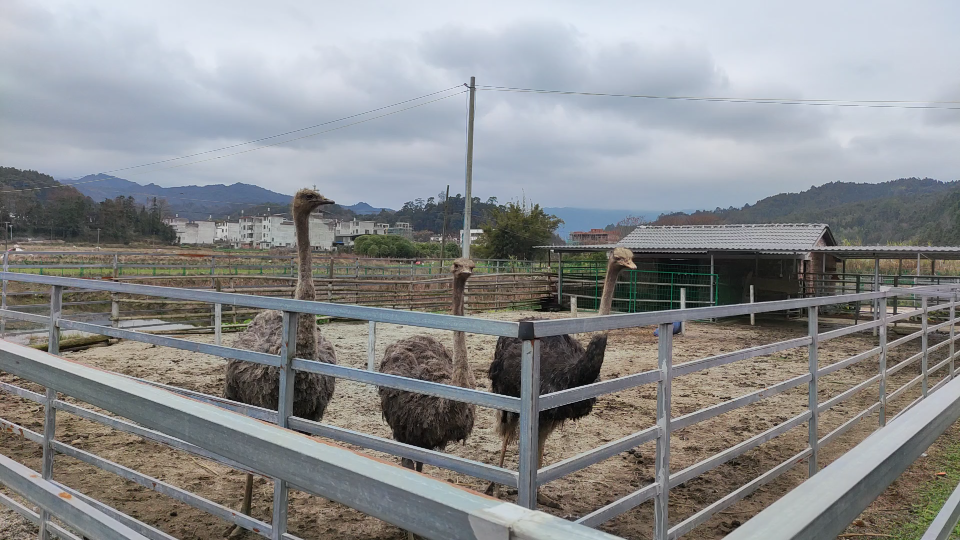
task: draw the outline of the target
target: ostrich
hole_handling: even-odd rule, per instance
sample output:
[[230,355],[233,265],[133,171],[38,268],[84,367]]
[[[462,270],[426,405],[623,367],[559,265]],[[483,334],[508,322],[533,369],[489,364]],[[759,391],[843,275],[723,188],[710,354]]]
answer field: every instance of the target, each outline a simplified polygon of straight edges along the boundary
[[[383,387],[378,389],[383,417],[392,429],[394,439],[402,443],[429,449],[443,449],[448,442],[465,440],[470,434],[474,425],[475,406],[453,400]],[[453,359],[444,345],[432,337],[419,335],[396,342],[387,348],[379,372],[467,388],[475,389],[475,380],[467,361],[465,332],[454,332]],[[453,261],[453,315],[463,316],[465,284],[475,267],[472,260],[460,258]],[[405,467],[421,472],[423,464],[403,457],[401,464]]]
[[[540,375],[540,395],[546,394],[593,383],[598,380],[607,342],[607,334],[603,333],[593,337],[585,349],[578,340],[567,334],[541,338]],[[494,358],[488,372],[493,392],[520,398],[521,356],[522,341],[517,338],[500,337],[497,341]],[[596,400],[593,398],[539,412],[538,469],[542,464],[545,443],[550,434],[567,420],[576,420],[589,414]],[[636,269],[633,259],[633,254],[629,249],[618,247],[613,250],[608,263],[598,315],[610,315],[615,285],[622,269]],[[497,411],[497,430],[502,440],[499,466],[503,467],[506,450],[511,441],[516,439],[519,426],[519,414],[511,412]],[[538,493],[538,502],[549,507],[560,508],[559,504],[546,496]],[[486,491],[492,495],[495,485],[492,481]]]
[[[278,410],[280,368],[230,359],[226,367],[224,395],[227,399],[274,410]],[[302,188],[293,198],[292,209],[297,245],[299,268],[294,299],[315,301],[315,287],[313,282],[311,248],[309,238],[309,217],[312,211],[321,206],[335,203],[312,190]],[[325,375],[298,372],[295,376],[293,414],[298,417],[320,421],[334,393],[335,379]],[[234,347],[275,355],[280,353],[282,337],[282,313],[276,309],[259,313],[234,342]],[[314,316],[301,314],[297,319],[296,344],[296,357],[336,364],[336,355],[333,346],[319,334]],[[252,491],[252,474],[247,474],[241,513],[249,515]],[[235,525],[226,532],[232,537],[242,535],[243,529]]]

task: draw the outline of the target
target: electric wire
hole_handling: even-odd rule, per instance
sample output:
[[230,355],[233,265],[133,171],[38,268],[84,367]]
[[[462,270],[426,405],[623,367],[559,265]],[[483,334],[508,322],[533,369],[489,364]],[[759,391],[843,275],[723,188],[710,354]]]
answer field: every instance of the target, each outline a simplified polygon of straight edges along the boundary
[[[960,105],[960,101],[947,101],[873,100],[806,99],[776,98],[711,97],[707,96],[672,96],[593,92],[528,88],[486,85],[476,85],[479,90],[502,92],[584,96],[595,97],[610,97],[657,100],[762,104],[848,107],[907,109],[960,110],[960,106],[953,107],[940,105]],[[908,105],[910,104],[930,104],[928,105]]]
[[323,126],[328,125],[388,109],[437,95],[461,87],[458,85],[453,87],[374,109],[306,127],[241,143],[231,145],[219,148],[182,156],[139,165],[103,171],[101,174],[117,172],[145,167],[198,156],[221,151],[276,138]]
[[[272,143],[258,146],[245,150],[160,168],[136,172],[132,175],[153,173],[187,166],[252,152],[340,130],[403,112],[424,106],[468,92],[468,90],[461,91],[428,101],[420,103],[333,128]],[[47,186],[0,191],[0,194],[22,192],[37,191],[88,184],[106,180],[105,177],[91,180],[53,186]],[[353,118],[368,114],[373,111],[362,113],[318,125],[327,125],[331,123],[339,122],[347,118]],[[214,152],[233,147],[242,146],[249,143],[243,143],[237,145],[195,154],[193,156]],[[457,86],[440,92],[429,94],[431,96],[461,87]],[[180,157],[153,163],[154,164],[167,162],[184,158]],[[116,169],[106,172],[115,172],[119,170],[126,170],[148,165],[145,165],[123,169]],[[397,105],[386,106],[375,110],[383,110]],[[299,132],[309,128],[299,129],[287,133]],[[408,100],[401,103],[407,103],[421,99]],[[271,136],[260,140],[264,140],[277,137]]]

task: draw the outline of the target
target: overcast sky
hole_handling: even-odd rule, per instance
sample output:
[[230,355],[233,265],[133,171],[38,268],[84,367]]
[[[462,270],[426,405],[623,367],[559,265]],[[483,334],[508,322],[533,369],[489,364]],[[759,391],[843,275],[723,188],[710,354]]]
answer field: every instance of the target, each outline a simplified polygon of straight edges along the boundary
[[[108,171],[220,148],[333,120],[460,85],[474,75],[484,85],[613,93],[803,99],[960,101],[960,1],[785,2],[489,1],[471,6],[455,2],[127,1],[0,0],[0,165],[34,169],[62,178]],[[960,110],[878,109],[667,101],[486,91],[477,95],[474,195],[508,200],[523,197],[545,205],[652,210],[738,206],[782,191],[798,191],[830,181],[877,182],[912,176],[960,180]],[[246,182],[287,193],[311,184],[339,202],[398,207],[406,200],[435,195],[449,183],[453,193],[463,191],[466,99],[465,93],[381,119],[257,151],[176,168],[168,167],[251,148],[247,146],[161,165],[112,173],[137,182],[174,185]],[[315,133],[343,123],[300,132],[293,136]]]

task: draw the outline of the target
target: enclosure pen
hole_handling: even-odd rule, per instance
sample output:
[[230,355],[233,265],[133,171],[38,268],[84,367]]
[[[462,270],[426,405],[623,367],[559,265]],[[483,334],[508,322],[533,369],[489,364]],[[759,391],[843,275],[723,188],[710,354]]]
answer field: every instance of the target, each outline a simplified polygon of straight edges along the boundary
[[[325,493],[325,473],[297,475],[279,465],[291,449],[252,440],[260,454],[245,450],[245,430],[255,425],[283,441],[309,441],[279,428],[253,423],[249,417],[517,488],[519,505],[535,509],[537,489],[646,443],[656,444],[654,481],[630,488],[630,492],[579,517],[577,523],[596,527],[652,499],[656,540],[676,539],[806,460],[810,476],[817,472],[817,454],[841,435],[876,412],[882,413],[876,426],[899,423],[884,418],[885,407],[921,382],[928,388],[901,415],[938,394],[954,376],[957,286],[947,284],[775,301],[590,317],[512,322],[380,308],[118,282],[3,272],[0,277],[11,285],[46,287],[50,308],[47,316],[0,308],[0,317],[47,326],[53,352],[61,330],[75,330],[172,348],[335,377],[364,384],[436,396],[520,415],[520,454],[517,469],[504,468],[442,452],[409,446],[383,437],[232,402],[214,396],[93,370],[9,343],[0,354],[1,370],[48,387],[47,395],[3,382],[0,389],[44,406],[45,421],[42,435],[4,419],[3,429],[44,444],[44,479],[55,452],[67,455],[123,477],[268,538],[292,538],[277,521],[277,527],[240,514],[200,496],[54,439],[54,416],[58,408],[237,469],[264,475],[312,493]],[[344,318],[368,322],[366,359],[374,358],[378,325],[383,323],[518,338],[523,342],[520,398],[380,373],[373,370],[272,355],[76,320],[62,314],[62,297],[67,290],[254,309],[272,309],[298,315]],[[540,340],[553,336],[644,327],[658,326],[657,369],[621,375],[576,388],[539,395]],[[656,394],[656,413],[642,429],[537,469],[537,437],[540,412],[646,385]],[[809,321],[807,335],[676,363],[671,326],[677,321],[716,319],[805,309]],[[780,352],[806,348],[809,370],[754,391],[673,417],[672,388],[677,379],[714,368]],[[755,435],[677,470],[671,470],[671,433],[804,386],[809,397],[805,410],[782,419]],[[681,520],[670,521],[670,495],[685,483],[806,424],[806,448]],[[234,427],[210,426],[223,440],[200,439],[187,428],[130,414],[141,395],[159,396],[142,388],[156,388],[168,400]],[[823,332],[817,314],[825,308],[876,301],[880,307],[873,320]],[[825,366],[816,352],[825,343],[853,333],[869,333],[880,330],[874,346]],[[881,394],[829,433],[821,433],[820,415],[880,384]],[[822,378],[853,365],[870,365],[870,376],[824,401],[816,389]],[[469,532],[432,529],[421,519],[363,505],[357,507],[426,537],[456,538]],[[935,312],[949,318],[897,339],[886,341],[888,326],[911,317],[926,318]],[[169,536],[113,509],[112,517],[150,539]],[[885,305],[905,296],[918,296],[925,306],[889,317]],[[921,346],[920,353],[888,368],[888,352],[910,341]],[[921,359],[922,375],[896,389],[890,376]],[[125,421],[61,400],[57,391],[127,417]],[[393,486],[393,500],[420,503],[420,499]],[[108,380],[122,390],[100,397],[94,390]],[[444,512],[432,502],[423,507],[432,519]],[[933,344],[926,338],[935,332],[950,334],[947,340]],[[45,514],[38,516],[43,528],[59,535]],[[395,468],[377,462],[374,468],[390,476]],[[358,489],[388,488],[364,480]],[[181,403],[169,392],[190,398]],[[946,372],[938,383],[929,377]],[[365,500],[377,499],[371,490]]]

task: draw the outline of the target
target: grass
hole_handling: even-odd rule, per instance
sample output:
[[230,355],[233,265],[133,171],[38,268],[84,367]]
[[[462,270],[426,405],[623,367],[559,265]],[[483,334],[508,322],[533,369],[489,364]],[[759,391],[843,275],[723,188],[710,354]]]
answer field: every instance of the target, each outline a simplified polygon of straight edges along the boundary
[[[916,501],[912,506],[910,513],[910,521],[903,523],[893,530],[891,536],[899,540],[915,540],[921,538],[957,485],[960,475],[960,441],[951,440],[938,453],[935,462],[935,471],[947,473],[945,477],[934,477],[920,486],[916,495]],[[960,526],[956,526],[951,534],[951,538],[960,538]]]

